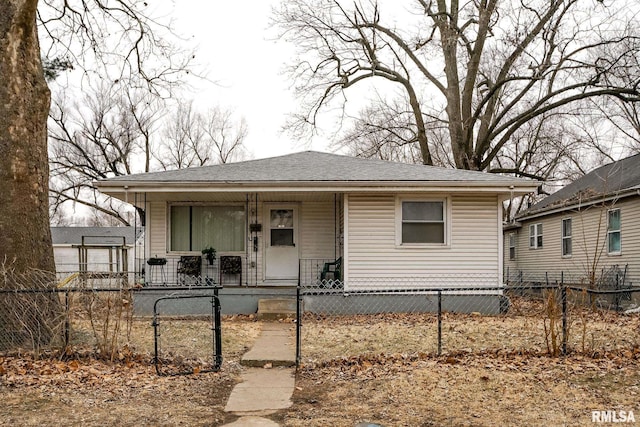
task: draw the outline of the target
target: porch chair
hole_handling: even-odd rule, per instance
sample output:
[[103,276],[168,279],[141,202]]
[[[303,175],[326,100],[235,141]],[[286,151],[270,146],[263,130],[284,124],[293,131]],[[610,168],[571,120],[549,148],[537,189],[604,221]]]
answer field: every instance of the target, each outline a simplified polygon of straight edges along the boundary
[[178,284],[185,285],[188,279],[194,280],[195,284],[199,283],[201,275],[202,257],[200,256],[181,256],[177,264],[177,268]]
[[[341,257],[332,262],[325,262],[320,275],[320,277],[322,286],[326,285],[330,280],[332,285],[336,282],[340,282],[342,279],[342,257]],[[334,285],[330,287],[335,287]]]
[[224,282],[225,275],[238,275],[239,280],[238,285],[242,285],[242,260],[241,256],[230,256],[220,256],[220,263],[219,267],[220,279],[220,284],[223,284]]

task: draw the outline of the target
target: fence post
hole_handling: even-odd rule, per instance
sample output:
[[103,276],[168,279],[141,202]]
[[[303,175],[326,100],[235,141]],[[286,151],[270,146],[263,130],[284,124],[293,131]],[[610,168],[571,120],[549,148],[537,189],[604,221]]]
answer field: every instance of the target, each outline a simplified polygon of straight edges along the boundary
[[65,351],[68,346],[69,346],[70,342],[70,309],[69,290],[65,290],[65,324],[64,335]]
[[[615,308],[616,312],[619,312],[620,310],[621,294],[617,292],[616,292],[614,297],[615,303]],[[615,278],[615,290],[617,291],[622,288],[620,286],[619,275],[618,271],[616,271]]]
[[437,336],[438,346],[437,355],[440,356],[442,352],[442,291],[438,289],[438,317]]
[[522,288],[523,286],[523,272],[521,269],[518,274],[518,287]]
[[298,369],[300,364],[301,358],[301,297],[300,286],[299,282],[296,291],[296,370]]
[[567,290],[564,281],[564,272],[561,272],[561,288],[562,310],[562,354],[565,355],[567,354],[568,326],[567,317]]
[[221,321],[221,303],[219,297],[218,289],[217,286],[214,290],[213,304],[214,316],[214,332],[215,350],[214,348],[215,356],[215,365],[214,369],[219,370],[222,365],[222,344]]

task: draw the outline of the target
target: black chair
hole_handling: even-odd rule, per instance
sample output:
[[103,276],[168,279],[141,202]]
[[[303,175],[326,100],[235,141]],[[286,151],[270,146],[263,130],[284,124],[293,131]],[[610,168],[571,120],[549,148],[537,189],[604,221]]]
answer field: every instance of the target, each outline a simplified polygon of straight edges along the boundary
[[200,281],[202,268],[202,256],[181,256],[179,262],[178,260],[177,269],[178,283],[182,285],[187,284],[187,280],[193,280],[197,285]]
[[220,256],[219,272],[220,274],[220,284],[224,284],[223,279],[224,275],[239,275],[239,280],[238,285],[242,285],[242,260],[241,256]]
[[325,263],[321,272],[320,277],[321,281],[325,283],[329,280],[338,281],[342,281],[342,256],[334,261]]

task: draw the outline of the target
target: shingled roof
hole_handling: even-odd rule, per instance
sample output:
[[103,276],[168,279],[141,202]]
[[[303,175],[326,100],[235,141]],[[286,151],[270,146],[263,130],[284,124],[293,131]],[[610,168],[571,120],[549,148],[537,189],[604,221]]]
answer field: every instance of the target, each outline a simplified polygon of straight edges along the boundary
[[310,151],[276,157],[225,164],[115,177],[97,183],[98,187],[128,184],[132,185],[148,183],[262,183],[351,182],[471,182],[492,185],[528,184],[527,180],[487,173],[430,166],[392,162],[374,159],[367,159]]
[[115,245],[122,244],[122,238],[126,238],[126,244],[133,244],[136,237],[136,231],[139,236],[143,229],[128,226],[130,227],[55,227],[51,227],[52,241],[54,245],[78,245],[82,243],[82,237],[88,238],[85,243],[90,244],[95,244],[106,245],[113,244]]
[[518,218],[524,218],[554,210],[573,207],[577,204],[585,204],[599,199],[619,196],[640,190],[640,154],[638,154],[600,167],[592,171],[545,198],[518,216]]

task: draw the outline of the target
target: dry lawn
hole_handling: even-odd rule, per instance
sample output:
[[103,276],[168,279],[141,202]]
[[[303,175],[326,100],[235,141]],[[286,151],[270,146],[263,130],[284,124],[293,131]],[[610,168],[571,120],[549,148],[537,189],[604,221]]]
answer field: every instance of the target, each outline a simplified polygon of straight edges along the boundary
[[631,358],[594,359],[582,357],[554,358],[520,355],[516,354],[488,355],[466,355],[411,360],[400,357],[363,359],[329,363],[325,366],[302,370],[298,377],[293,407],[284,417],[287,426],[353,426],[359,422],[370,422],[388,426],[580,426],[591,425],[591,410],[632,410],[640,422],[640,386],[639,353]]
[[[515,304],[508,316],[491,316],[444,314],[442,324],[442,356],[437,356],[437,316],[430,314],[390,314],[320,318],[307,315],[302,322],[302,368],[298,377],[294,407],[285,416],[287,426],[352,426],[359,422],[370,422],[388,426],[480,426],[513,425],[578,426],[591,425],[591,410],[633,410],[640,424],[640,317],[573,307],[569,321],[569,356],[557,358],[548,356],[554,345],[550,331],[561,332],[561,321],[550,322],[550,314],[540,302],[514,298]],[[561,345],[558,334],[555,345]]]
[[[306,315],[302,322],[302,351],[303,363],[312,364],[348,356],[383,353],[392,354],[396,353],[409,354],[424,353],[436,355],[438,350],[437,329],[437,315],[427,314],[389,314],[330,317],[324,318]],[[490,316],[444,313],[442,317],[442,354],[455,352],[481,353],[491,351],[521,351],[537,354],[551,353],[561,348],[562,318],[555,318],[553,323],[539,302],[522,302],[512,314],[505,316]],[[568,319],[568,334],[567,347],[570,353],[597,356],[613,351],[626,350],[640,347],[640,315],[626,316],[607,311],[594,311],[574,308]]]
[[[156,426],[191,425],[214,426],[238,418],[223,411],[232,388],[240,379],[239,357],[251,347],[261,328],[261,323],[245,317],[228,317],[223,319],[223,363],[221,371],[185,376],[158,376],[152,363],[154,340],[151,319],[138,319],[132,322],[129,333],[123,330],[118,337],[120,343],[128,346],[117,354],[114,363],[95,359],[101,356],[94,351],[85,351],[86,343],[97,341],[89,320],[76,319],[73,324],[72,333],[74,353],[64,357],[53,355],[35,360],[27,356],[14,355],[0,358],[0,426],[57,426],[61,425],[96,426],[129,426],[152,425]],[[165,342],[163,356],[172,351],[188,350],[185,354],[194,359],[211,359],[211,330],[209,321],[194,319],[169,319],[161,324],[161,341]],[[184,372],[182,362],[178,361],[176,366],[163,366],[163,372]]]
[[[535,316],[482,317],[447,315],[443,324],[444,356],[435,356],[435,315],[403,315],[356,316],[324,319],[305,318],[303,324],[303,365],[298,373],[292,408],[267,416],[285,426],[353,426],[360,422],[374,422],[386,426],[466,426],[525,425],[576,426],[591,425],[591,410],[632,410],[640,423],[640,354],[638,317],[602,315],[589,319],[589,331],[599,350],[557,358],[547,356],[543,320]],[[223,319],[223,366],[220,372],[186,376],[158,377],[151,363],[153,337],[149,319],[134,322],[129,336],[134,352],[113,363],[100,362],[82,353],[76,357],[34,360],[24,357],[0,357],[0,425],[77,425],[90,426],[187,425],[218,426],[238,418],[223,411],[230,392],[239,379],[239,357],[252,345],[262,324],[245,317]],[[163,331],[162,342],[170,342],[173,349],[203,356],[210,352],[210,331],[201,320],[171,321]],[[584,340],[575,336],[577,319],[572,321],[571,347],[576,349]],[[90,330],[75,324],[75,331],[90,334]]]

